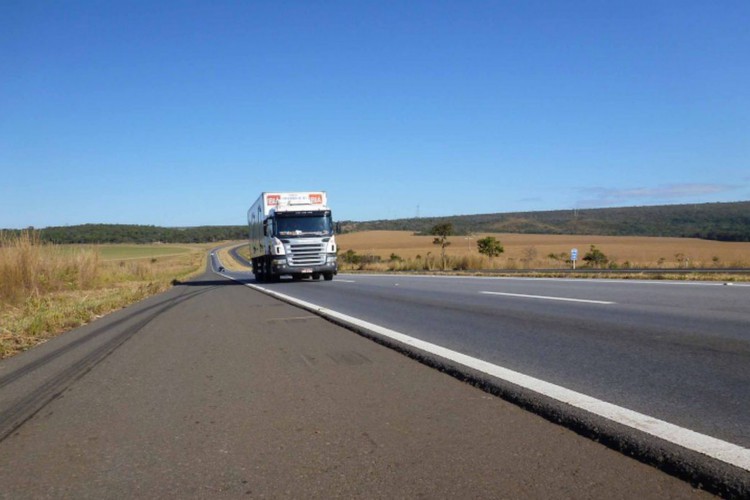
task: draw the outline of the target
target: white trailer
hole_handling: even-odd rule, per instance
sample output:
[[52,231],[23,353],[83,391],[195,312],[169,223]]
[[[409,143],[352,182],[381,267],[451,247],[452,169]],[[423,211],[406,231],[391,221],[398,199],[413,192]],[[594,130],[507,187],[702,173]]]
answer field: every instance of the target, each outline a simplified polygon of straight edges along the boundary
[[322,276],[326,280],[332,280],[337,271],[336,245],[331,211],[327,204],[327,194],[322,191],[307,192],[263,192],[248,211],[249,243],[254,276],[260,281],[273,281],[284,275],[289,275],[296,279],[307,277],[318,279]]

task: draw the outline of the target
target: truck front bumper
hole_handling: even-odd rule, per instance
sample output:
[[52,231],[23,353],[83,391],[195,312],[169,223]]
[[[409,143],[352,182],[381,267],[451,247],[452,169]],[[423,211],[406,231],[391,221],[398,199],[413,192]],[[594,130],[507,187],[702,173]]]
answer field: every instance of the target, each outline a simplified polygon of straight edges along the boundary
[[330,262],[320,265],[304,265],[306,266],[289,265],[286,259],[274,259],[272,262],[272,270],[274,274],[281,275],[296,275],[300,274],[304,275],[315,274],[321,274],[328,273],[337,274],[337,262]]

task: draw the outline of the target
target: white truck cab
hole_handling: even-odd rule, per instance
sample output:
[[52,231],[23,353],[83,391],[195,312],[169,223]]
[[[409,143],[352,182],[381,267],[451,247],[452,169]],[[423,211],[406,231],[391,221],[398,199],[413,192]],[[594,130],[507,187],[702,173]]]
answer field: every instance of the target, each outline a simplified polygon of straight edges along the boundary
[[318,280],[321,276],[326,280],[332,280],[337,271],[336,245],[331,211],[327,204],[327,196],[325,191],[282,193],[263,192],[248,211],[249,239],[251,258],[255,277],[260,281],[274,281],[283,275],[290,275],[296,280],[307,276]]

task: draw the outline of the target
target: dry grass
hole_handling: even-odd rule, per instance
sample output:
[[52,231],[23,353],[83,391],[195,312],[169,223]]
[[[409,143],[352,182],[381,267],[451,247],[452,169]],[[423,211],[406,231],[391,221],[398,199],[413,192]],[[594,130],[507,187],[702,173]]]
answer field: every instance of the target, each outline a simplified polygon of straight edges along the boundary
[[233,248],[240,247],[240,254],[249,258],[249,251],[247,242],[236,242],[234,243],[223,247],[218,250],[218,256],[221,263],[225,268],[231,271],[246,271],[249,269],[234,259],[229,252]]
[[[750,267],[750,243],[724,242],[685,238],[635,237],[573,235],[541,235],[498,233],[482,233],[469,236],[449,236],[451,244],[447,249],[447,269],[462,271],[517,269],[566,269],[570,267],[564,260],[549,258],[550,254],[569,253],[572,248],[579,248],[579,266],[582,258],[592,244],[601,249],[619,268],[639,268],[664,269],[684,267],[709,268]],[[433,236],[417,236],[407,231],[366,231],[337,235],[340,270],[403,271],[437,271],[442,269],[439,246],[432,243]],[[476,241],[486,236],[493,236],[502,242],[505,252],[493,260],[477,252]],[[341,258],[349,249],[361,256],[371,255],[379,257],[382,261],[363,264],[348,264]],[[229,269],[244,270],[242,266],[231,259],[224,250],[220,255],[221,260]],[[240,249],[240,253],[247,253],[246,246]],[[391,261],[393,253],[400,258]]]
[[205,253],[202,247],[194,247],[188,253],[161,257],[149,257],[136,260],[103,260],[97,247],[44,245],[35,232],[26,232],[14,238],[0,233],[0,359],[31,347],[66,330],[86,323],[98,316],[169,288],[173,279],[183,278],[200,271],[205,260]]
[[97,278],[99,267],[98,255],[94,251],[81,249],[71,252],[61,252],[54,247],[42,244],[37,233],[24,232],[19,237],[10,237],[0,234],[0,302],[14,304],[28,297],[38,297],[45,294],[62,290],[79,289],[89,287]]
[[[573,235],[539,235],[496,233],[483,233],[466,236],[450,236],[451,245],[446,249],[450,260],[448,267],[455,269],[486,269],[559,268],[568,267],[565,263],[548,257],[552,253],[570,252],[571,248],[579,248],[579,261],[591,245],[595,245],[620,266],[652,268],[701,267],[750,267],[750,243],[723,242],[686,238],[632,237]],[[379,270],[404,268],[418,260],[423,262],[420,268],[428,269],[442,266],[439,261],[440,247],[432,244],[433,236],[417,236],[405,231],[368,231],[337,235],[340,256],[350,249],[361,255],[369,254],[379,256],[385,261],[394,253],[407,262],[383,262],[367,265]],[[505,252],[492,260],[480,255],[476,248],[476,240],[486,236],[494,236],[502,242]]]

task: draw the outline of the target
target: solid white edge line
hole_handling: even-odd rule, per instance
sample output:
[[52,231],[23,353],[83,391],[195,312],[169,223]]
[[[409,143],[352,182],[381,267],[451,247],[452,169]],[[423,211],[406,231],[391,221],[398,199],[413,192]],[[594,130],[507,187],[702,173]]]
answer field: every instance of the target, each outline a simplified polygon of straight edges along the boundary
[[530,298],[548,300],[562,301],[609,305],[611,304],[615,304],[615,302],[586,299],[582,299],[559,297],[537,295],[533,295],[501,292],[481,291],[478,293],[484,294],[506,296],[526,298]]
[[[650,416],[624,408],[566,388],[457,352],[351,316],[256,285],[244,283],[249,287],[286,301],[314,311],[323,316],[331,317],[373,332],[401,343],[457,363],[586,411],[614,422],[640,431],[745,470],[750,472],[750,449],[690,430]],[[230,276],[221,274],[230,279],[235,279]]]

